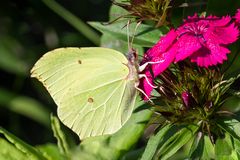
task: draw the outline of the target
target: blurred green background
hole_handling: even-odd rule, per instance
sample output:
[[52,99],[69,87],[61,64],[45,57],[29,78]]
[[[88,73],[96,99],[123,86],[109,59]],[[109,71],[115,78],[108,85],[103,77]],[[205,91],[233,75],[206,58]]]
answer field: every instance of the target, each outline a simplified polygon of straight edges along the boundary
[[[45,89],[37,80],[30,78],[30,70],[34,63],[46,52],[55,48],[71,46],[81,47],[84,46],[98,46],[100,33],[84,25],[88,21],[107,21],[109,8],[111,3],[109,0],[58,0],[56,5],[53,0],[10,0],[8,1],[1,1],[0,8],[0,93],[0,125],[30,144],[35,145],[42,144],[48,142],[55,142],[50,125],[50,113],[56,113],[56,106]],[[62,6],[76,16],[75,18],[61,7]],[[76,21],[76,17],[80,19]]]

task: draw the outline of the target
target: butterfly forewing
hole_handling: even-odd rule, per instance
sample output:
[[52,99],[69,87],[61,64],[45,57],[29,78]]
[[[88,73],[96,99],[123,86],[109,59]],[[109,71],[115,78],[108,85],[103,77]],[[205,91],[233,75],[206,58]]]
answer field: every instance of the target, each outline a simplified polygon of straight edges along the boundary
[[121,128],[124,123],[129,119],[133,109],[136,97],[136,91],[134,81],[132,81],[127,78],[129,74],[128,61],[124,55],[114,50],[98,47],[96,48],[65,48],[59,49],[46,53],[35,65],[32,70],[32,77],[35,77],[43,83],[58,106],[58,115],[64,124],[71,128],[83,139],[87,137],[114,133]]

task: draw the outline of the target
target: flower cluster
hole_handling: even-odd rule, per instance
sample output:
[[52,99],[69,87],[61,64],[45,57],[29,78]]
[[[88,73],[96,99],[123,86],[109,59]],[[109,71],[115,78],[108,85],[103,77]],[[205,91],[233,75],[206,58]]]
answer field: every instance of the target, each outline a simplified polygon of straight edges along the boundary
[[168,15],[172,1],[170,0],[127,0],[123,2],[125,3],[118,3],[114,1],[113,1],[115,5],[117,5],[125,9],[129,12],[129,15],[126,16],[128,16],[130,15],[137,18],[140,21],[147,20],[151,20],[156,22],[156,27],[157,27],[168,24]]
[[[166,70],[171,64],[175,64],[183,60],[192,62],[196,63],[198,67],[208,68],[212,66],[216,66],[223,63],[223,61],[227,60],[227,55],[231,51],[226,47],[237,40],[239,35],[239,30],[236,24],[239,24],[240,20],[240,9],[237,13],[233,18],[229,16],[218,17],[216,16],[210,16],[206,17],[195,15],[186,19],[181,26],[175,29],[171,29],[165,36],[161,37],[159,41],[151,48],[146,52],[143,59],[141,63],[142,65],[147,64],[142,74],[147,75],[141,79],[140,88],[146,93],[145,100],[149,98],[154,86],[154,79]],[[235,19],[235,22],[232,20]]]

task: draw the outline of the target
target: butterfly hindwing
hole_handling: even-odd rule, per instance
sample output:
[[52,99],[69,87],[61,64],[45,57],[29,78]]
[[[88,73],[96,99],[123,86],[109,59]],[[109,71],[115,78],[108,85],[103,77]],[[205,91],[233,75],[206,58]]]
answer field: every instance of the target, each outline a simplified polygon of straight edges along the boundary
[[124,55],[117,51],[110,49],[98,47],[92,48],[63,48],[54,50],[47,53],[36,63],[32,70],[32,77],[35,77],[44,84],[47,89],[54,100],[58,107],[58,115],[61,121],[79,135],[81,139],[88,137],[114,133],[121,128],[124,123],[128,120],[132,112],[135,103],[136,95],[135,82],[127,78],[129,73],[128,62],[127,58]]

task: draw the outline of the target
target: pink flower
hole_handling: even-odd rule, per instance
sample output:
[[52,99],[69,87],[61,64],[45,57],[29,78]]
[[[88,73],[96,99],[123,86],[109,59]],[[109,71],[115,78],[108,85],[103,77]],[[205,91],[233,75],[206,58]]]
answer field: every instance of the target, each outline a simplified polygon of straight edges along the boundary
[[214,16],[202,17],[198,17],[196,14],[192,17],[188,17],[180,27],[175,30],[172,29],[166,36],[160,38],[159,42],[146,52],[143,59],[142,64],[149,62],[149,64],[143,72],[147,78],[142,78],[140,82],[140,86],[148,97],[151,93],[152,89],[153,79],[167,69],[172,62],[176,63],[187,58],[189,58],[192,62],[196,62],[198,66],[203,67],[207,67],[212,66],[223,63],[223,61],[227,59],[227,54],[231,52],[225,46],[234,42],[238,39],[239,31],[237,27],[231,22],[231,18],[227,16],[221,18]]
[[171,45],[176,43],[175,42],[177,36],[174,30],[171,30],[170,32],[161,38],[157,44],[156,44],[150,49],[147,52],[144,56],[143,60],[141,64],[143,64],[149,62],[156,62],[156,64],[151,64],[141,73],[146,75],[146,77],[141,79],[140,82],[140,87],[145,93],[148,97],[144,96],[144,100],[147,100],[151,93],[151,92],[153,89],[152,84],[153,86],[153,78],[160,74],[161,73],[166,69],[168,68],[168,67],[173,61],[175,57],[176,51],[177,51],[175,47],[177,45]]
[[234,17],[235,19],[236,24],[239,26],[240,26],[240,9],[238,9]]
[[166,68],[167,69],[174,59],[177,52],[177,49],[175,43],[177,36],[176,32],[173,30],[171,30],[164,36],[151,48],[150,48],[144,56],[142,64],[144,62],[156,62],[156,64],[152,64],[151,66],[154,76],[156,76],[163,72]]
[[226,45],[234,42],[237,40],[239,33],[238,28],[231,22],[231,18],[228,16],[220,18],[213,16],[209,16],[205,18],[199,17],[195,14],[193,17],[189,17],[184,23],[183,25],[179,27],[176,31],[178,35],[178,50],[176,55],[175,62],[186,59],[186,58],[190,58],[191,62],[196,62],[198,66],[207,67],[223,63],[223,61],[227,59],[227,54],[231,52],[226,47]]

